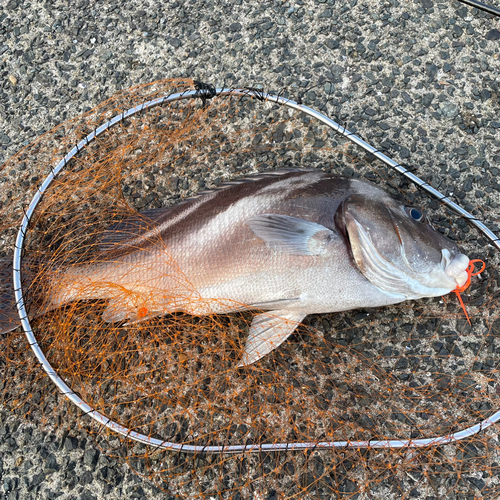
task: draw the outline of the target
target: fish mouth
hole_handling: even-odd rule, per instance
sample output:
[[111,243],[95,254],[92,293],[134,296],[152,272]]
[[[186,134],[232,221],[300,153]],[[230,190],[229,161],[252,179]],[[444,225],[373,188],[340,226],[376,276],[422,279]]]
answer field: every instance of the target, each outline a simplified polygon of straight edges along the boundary
[[458,287],[461,287],[467,282],[468,278],[467,268],[469,264],[469,258],[465,255],[460,253],[451,258],[450,252],[447,250],[442,250],[445,274],[451,278],[454,279]]

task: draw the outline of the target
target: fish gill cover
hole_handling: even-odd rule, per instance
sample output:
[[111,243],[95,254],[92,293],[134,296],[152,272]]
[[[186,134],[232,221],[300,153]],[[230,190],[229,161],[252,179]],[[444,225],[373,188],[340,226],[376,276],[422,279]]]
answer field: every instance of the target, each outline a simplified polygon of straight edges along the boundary
[[[464,222],[372,158],[365,157],[347,141],[305,114],[258,99],[258,93],[242,97],[220,96],[204,100],[188,99],[153,107],[121,121],[80,151],[51,185],[35,212],[27,232],[23,257],[24,292],[36,338],[53,367],[74,392],[103,415],[136,432],[173,443],[203,447],[308,442],[405,440],[449,435],[479,423],[500,409],[500,338],[498,253]],[[106,229],[142,211],[170,206],[224,182],[267,170],[304,167],[369,179],[426,211],[434,225],[454,240],[471,259],[481,258],[488,267],[463,295],[471,321],[469,325],[454,295],[408,302],[390,307],[308,316],[291,337],[278,348],[251,366],[237,367],[255,311],[203,316],[176,313],[127,325],[103,321],[106,300],[76,301],[38,316],[46,283],[56,283],[58,268],[99,259],[99,245],[119,243],[107,239]],[[497,498],[500,494],[500,447],[497,423],[459,443],[419,448],[339,448],[226,453],[166,451],[122,437],[93,422],[58,395],[29,348],[20,328],[1,337],[3,379],[0,383],[2,403],[42,424],[55,418],[62,428],[79,423],[107,455],[114,455],[167,492],[180,498],[389,498]],[[166,80],[125,90],[91,111],[48,132],[2,166],[0,231],[4,256],[11,255],[22,214],[43,179],[74,145],[115,115],[158,97],[194,88],[193,81]],[[477,205],[472,213],[495,230],[499,222],[498,209]],[[164,248],[165,266],[176,281],[186,280]],[[26,173],[24,180],[8,173],[13,170]],[[133,303],[134,297],[125,289],[123,299]],[[120,225],[125,233],[135,227]]]

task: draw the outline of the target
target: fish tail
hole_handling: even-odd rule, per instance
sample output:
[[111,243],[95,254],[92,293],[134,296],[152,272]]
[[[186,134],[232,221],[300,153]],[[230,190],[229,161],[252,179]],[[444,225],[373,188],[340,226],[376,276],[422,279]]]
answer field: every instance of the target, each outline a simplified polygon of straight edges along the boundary
[[[14,330],[21,325],[14,292],[13,277],[13,261],[12,257],[0,258],[0,335]],[[30,318],[38,317],[55,308],[46,305],[52,301],[48,299],[47,293],[38,286],[36,292],[27,295],[33,295],[37,300],[24,296],[24,302]],[[34,260],[23,263],[22,275],[24,292],[30,289],[34,279],[45,267],[41,261],[32,261]]]
[[14,293],[13,278],[13,264],[12,257],[0,258],[0,334],[4,334],[13,330],[20,326],[20,321],[16,305],[16,301]]

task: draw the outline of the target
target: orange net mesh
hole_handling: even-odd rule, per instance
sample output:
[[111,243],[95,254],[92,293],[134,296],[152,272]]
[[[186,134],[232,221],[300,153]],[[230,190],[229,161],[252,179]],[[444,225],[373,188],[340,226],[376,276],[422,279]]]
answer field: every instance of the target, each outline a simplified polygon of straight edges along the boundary
[[[98,246],[108,243],[104,234],[107,227],[143,210],[172,205],[220,182],[263,170],[294,167],[320,168],[341,174],[360,176],[379,183],[425,209],[435,224],[457,241],[466,255],[486,261],[487,268],[462,295],[472,324],[468,324],[456,296],[422,300],[379,309],[310,316],[283,345],[253,365],[237,368],[254,311],[222,315],[193,316],[177,313],[128,325],[103,322],[106,301],[75,301],[31,320],[32,328],[49,361],[76,394],[98,411],[131,430],[174,443],[199,446],[333,441],[404,440],[448,435],[477,424],[500,410],[500,339],[498,253],[464,223],[370,158],[357,158],[354,147],[306,115],[249,97],[216,97],[204,103],[192,98],[140,112],[108,130],[77,155],[50,187],[34,215],[26,240],[23,267],[26,299],[32,313],[42,307],[45,283],[55,281],[54,263],[72,266],[98,259]],[[439,447],[388,449],[351,448],[228,454],[162,451],[121,437],[82,417],[80,421],[108,455],[115,454],[168,492],[185,498],[382,498],[497,498],[500,494],[500,448],[497,423],[463,441]],[[194,88],[191,81],[162,81],[126,90],[90,112],[47,133],[2,166],[0,231],[5,256],[10,254],[23,209],[49,171],[80,139],[120,112],[162,95]],[[32,355],[20,328],[0,338],[3,354],[2,400],[18,412],[34,414],[40,421],[51,418],[65,399],[51,397],[54,391]],[[473,213],[495,228],[500,216],[488,206],[476,206]],[[148,314],[148,308],[125,290],[122,300],[135,305],[140,319]],[[180,284],[185,278],[165,250],[164,264]],[[70,425],[62,413],[59,425]]]

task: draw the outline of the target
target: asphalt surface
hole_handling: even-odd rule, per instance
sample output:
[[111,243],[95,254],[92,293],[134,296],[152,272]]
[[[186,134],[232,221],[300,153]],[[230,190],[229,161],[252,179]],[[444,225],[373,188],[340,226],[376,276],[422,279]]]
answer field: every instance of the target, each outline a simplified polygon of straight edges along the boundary
[[[293,95],[304,95],[309,106],[322,110],[398,161],[409,166],[469,211],[481,203],[492,220],[500,216],[500,20],[453,0],[385,1],[332,0],[281,2],[195,0],[191,2],[146,0],[118,3],[106,0],[96,3],[86,0],[74,2],[9,0],[0,6],[0,161],[5,161],[43,132],[93,107],[120,89],[162,78],[189,77],[218,86],[249,86],[267,90],[287,89]],[[165,498],[165,494],[129,470],[127,466],[96,451],[83,429],[59,432],[50,421],[41,426],[5,409],[0,414],[0,500],[34,499]],[[488,0],[491,5],[500,6],[499,0]]]

